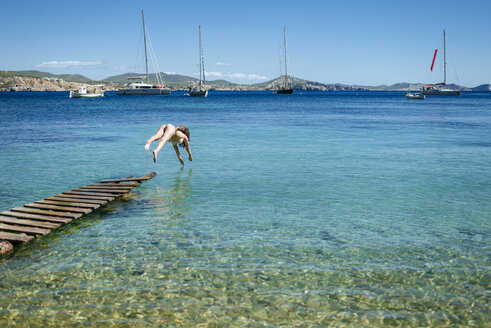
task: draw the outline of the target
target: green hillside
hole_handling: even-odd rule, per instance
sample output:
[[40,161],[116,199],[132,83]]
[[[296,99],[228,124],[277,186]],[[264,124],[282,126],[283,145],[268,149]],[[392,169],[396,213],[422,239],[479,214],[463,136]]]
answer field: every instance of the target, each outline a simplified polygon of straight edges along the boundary
[[[188,84],[194,81],[198,81],[198,79],[187,76],[175,74],[160,73],[164,83],[186,83]],[[123,74],[109,77],[101,81],[102,82],[125,83],[127,83],[129,77],[135,77],[146,76],[142,73],[127,73]],[[156,73],[151,73],[153,74],[149,74],[149,83],[157,83]]]
[[229,87],[238,86],[239,84],[234,83],[221,79],[220,80],[216,80],[206,81],[207,84],[217,85],[221,86],[225,86]]
[[62,79],[69,82],[92,83],[96,81],[79,74],[60,74],[58,75],[50,73],[33,70],[25,70],[23,71],[9,71],[3,72],[11,75],[9,76],[20,76],[40,78],[57,78]]

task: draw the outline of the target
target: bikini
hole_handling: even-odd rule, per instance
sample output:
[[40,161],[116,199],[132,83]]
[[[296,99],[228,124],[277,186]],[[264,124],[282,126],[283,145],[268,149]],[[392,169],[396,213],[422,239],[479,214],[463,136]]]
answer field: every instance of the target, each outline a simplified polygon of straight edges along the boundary
[[182,144],[184,140],[182,137],[181,139],[180,139],[177,141],[171,140],[172,145]]
[[[174,145],[182,144],[184,140],[185,139],[181,138],[177,141],[173,141],[172,139],[170,140],[173,146]],[[177,128],[178,129],[176,126],[176,132],[178,131]]]

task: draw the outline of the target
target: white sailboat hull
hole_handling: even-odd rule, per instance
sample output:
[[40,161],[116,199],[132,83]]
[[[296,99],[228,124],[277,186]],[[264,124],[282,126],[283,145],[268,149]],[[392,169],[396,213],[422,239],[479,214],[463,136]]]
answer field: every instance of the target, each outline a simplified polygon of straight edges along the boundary
[[170,89],[162,88],[142,88],[140,89],[122,89],[118,90],[117,94],[120,95],[167,95],[171,94]]

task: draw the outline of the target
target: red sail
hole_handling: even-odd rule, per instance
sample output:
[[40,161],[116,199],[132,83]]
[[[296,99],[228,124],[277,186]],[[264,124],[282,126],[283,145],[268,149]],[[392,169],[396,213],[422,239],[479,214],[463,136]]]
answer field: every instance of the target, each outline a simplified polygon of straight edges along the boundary
[[436,49],[434,53],[434,56],[432,62],[430,71],[431,70],[432,72],[434,65],[435,60],[437,53],[438,49]]

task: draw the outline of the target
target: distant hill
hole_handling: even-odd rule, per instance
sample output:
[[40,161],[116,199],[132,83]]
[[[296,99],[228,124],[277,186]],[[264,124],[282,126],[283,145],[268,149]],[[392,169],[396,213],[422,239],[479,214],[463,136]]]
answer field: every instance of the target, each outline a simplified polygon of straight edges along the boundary
[[470,89],[473,91],[478,92],[487,92],[491,91],[491,84],[482,84],[484,85],[480,85]]
[[50,73],[33,70],[26,70],[24,71],[7,71],[16,76],[35,77],[42,78],[55,78],[62,79],[68,82],[91,83],[97,82],[80,74],[60,74],[58,75]]
[[[95,84],[104,83],[109,90],[115,90],[129,81],[128,77],[144,76],[144,74],[138,73],[127,73],[108,77],[100,81],[96,81],[79,74],[55,74],[33,70],[23,70],[21,71],[0,71],[0,88],[4,90],[8,90],[12,88],[39,90],[50,90],[47,82],[54,82],[59,83],[53,86],[54,90],[59,90],[64,88],[66,84],[61,82],[91,84]],[[362,85],[346,85],[337,83],[333,84],[323,83],[292,77],[294,90],[331,91],[407,91],[409,84],[412,90],[418,90],[425,84],[419,83],[410,83],[404,82],[391,85],[366,86]],[[279,77],[268,81],[249,85],[233,83],[222,79],[218,80],[205,81],[209,88],[220,90],[276,90],[285,77]],[[187,89],[191,83],[196,83],[198,79],[185,75],[161,73],[163,83],[173,89]],[[447,87],[456,90],[460,88],[462,91],[491,92],[491,84],[485,84],[477,86],[473,88],[463,87],[453,84],[448,84]],[[29,83],[14,79],[14,77],[20,77],[36,79],[43,79],[43,83],[31,81]],[[156,74],[152,72],[149,76],[150,83],[157,83]],[[70,84],[70,89],[74,86]]]
[[[355,87],[347,85],[337,84],[328,84],[317,82],[310,81],[294,77],[291,77],[293,89],[297,90],[314,91],[367,91],[369,90],[361,87]],[[260,90],[275,90],[284,82],[284,77],[278,77],[278,78],[265,82],[255,84],[251,85]]]
[[239,84],[234,83],[221,79],[218,80],[214,80],[206,81],[207,84],[217,85],[226,86],[235,86]]
[[[90,83],[86,82],[80,83],[81,82],[68,81],[55,75],[51,74],[47,76],[41,72],[34,71],[10,72],[0,71],[0,91],[64,91],[77,89],[83,85],[87,85]],[[81,79],[80,76],[64,75],[70,79]]]
[[[411,90],[419,90],[423,85],[427,85],[428,84],[418,83],[414,83],[400,82],[402,83],[398,83],[388,86],[389,85],[367,86],[356,86],[359,87],[364,88],[371,91],[407,91],[409,86]],[[449,89],[454,90],[470,91],[474,91],[473,89],[465,87],[466,86],[459,86],[455,84],[448,84],[445,86]]]
[[[199,80],[195,78],[188,76],[177,74],[169,74],[161,72],[161,76],[164,84],[174,89],[187,89],[190,84],[198,82]],[[99,82],[109,83],[124,84],[130,82],[127,78],[134,77],[142,77],[146,74],[138,73],[127,73],[123,74],[109,77]],[[229,89],[240,85],[224,80],[210,80],[205,83],[213,88],[225,88]],[[149,83],[158,83],[156,73],[151,73],[153,74],[149,74]]]

